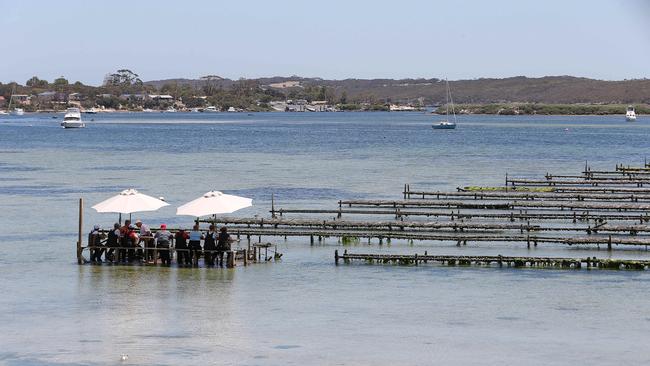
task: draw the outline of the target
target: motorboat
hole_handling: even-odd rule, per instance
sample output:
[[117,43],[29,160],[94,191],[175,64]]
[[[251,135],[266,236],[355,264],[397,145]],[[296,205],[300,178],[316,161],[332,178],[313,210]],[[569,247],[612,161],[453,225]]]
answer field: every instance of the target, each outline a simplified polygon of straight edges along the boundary
[[79,108],[68,108],[60,125],[64,128],[85,128],[85,123],[81,119],[81,113]]
[[[433,129],[456,129],[456,117],[453,103],[453,99],[451,95],[449,84],[447,80],[445,80],[446,84],[446,99],[447,101],[445,105],[446,107],[446,118],[443,120],[437,123],[431,124]],[[451,104],[451,109],[454,121],[452,122],[449,121],[449,108]]]
[[14,108],[14,110],[12,112],[13,115],[20,116],[24,115],[24,109],[20,108]]
[[168,107],[164,112],[169,113],[174,113],[178,111],[172,106]]
[[633,122],[631,121],[636,121],[637,117],[636,116],[634,107],[630,105],[630,106],[627,107],[626,114],[625,119],[626,117],[626,121]]
[[84,113],[89,114],[97,114],[98,112],[96,108],[92,107],[92,108],[85,110]]
[[205,108],[204,107],[203,112],[211,113],[215,113],[220,111],[214,106],[209,106]]

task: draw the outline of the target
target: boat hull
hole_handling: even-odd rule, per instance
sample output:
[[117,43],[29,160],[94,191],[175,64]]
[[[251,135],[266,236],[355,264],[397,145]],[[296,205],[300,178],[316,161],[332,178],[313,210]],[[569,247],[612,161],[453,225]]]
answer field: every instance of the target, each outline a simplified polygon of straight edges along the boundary
[[454,124],[439,124],[435,125],[432,125],[432,128],[435,129],[455,129],[456,127],[456,125]]
[[85,123],[80,121],[65,121],[67,122],[62,122],[61,125],[62,127],[67,129],[72,128],[83,128],[85,127]]
[[631,122],[637,121],[636,120],[636,116],[626,116],[626,121]]

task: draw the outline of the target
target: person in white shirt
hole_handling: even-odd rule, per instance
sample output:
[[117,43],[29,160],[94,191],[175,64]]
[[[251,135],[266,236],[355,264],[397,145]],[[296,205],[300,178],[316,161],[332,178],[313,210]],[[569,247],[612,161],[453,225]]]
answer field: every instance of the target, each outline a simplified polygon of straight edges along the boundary
[[138,219],[135,224],[139,230],[140,239],[140,243],[144,243],[145,250],[144,253],[144,261],[150,262],[154,260],[154,241],[152,237],[152,233],[148,226]]

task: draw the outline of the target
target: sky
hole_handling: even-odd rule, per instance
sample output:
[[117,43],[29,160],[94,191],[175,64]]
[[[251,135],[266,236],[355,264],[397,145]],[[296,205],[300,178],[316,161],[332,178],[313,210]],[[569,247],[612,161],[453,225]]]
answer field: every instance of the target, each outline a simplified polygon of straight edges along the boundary
[[122,68],[132,69],[144,80],[175,78],[195,78],[211,74],[234,79],[294,75],[332,79],[361,78],[448,78],[452,80],[491,77],[567,75],[613,80],[650,77],[650,0],[561,0],[527,1],[518,0],[386,1],[323,0],[319,1],[250,1],[82,0],[0,0],[0,26],[3,36],[0,63],[0,82],[16,81],[22,84],[33,75],[51,81],[59,76],[97,86],[106,74]]

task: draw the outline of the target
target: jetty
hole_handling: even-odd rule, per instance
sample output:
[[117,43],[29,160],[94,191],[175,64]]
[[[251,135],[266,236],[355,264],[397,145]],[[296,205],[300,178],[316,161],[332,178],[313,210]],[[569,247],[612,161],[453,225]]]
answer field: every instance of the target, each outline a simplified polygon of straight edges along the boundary
[[443,255],[415,254],[411,255],[391,254],[358,254],[348,253],[346,249],[340,256],[337,249],[334,255],[336,266],[341,261],[346,264],[355,261],[362,261],[366,263],[410,265],[416,266],[428,263],[436,263],[449,266],[490,266],[522,268],[527,267],[577,269],[583,268],[604,269],[622,269],[645,270],[650,268],[650,260],[602,259],[594,257],[578,258],[562,257],[500,256],[465,256]]
[[[279,238],[308,238],[310,245],[322,243],[328,238],[335,238],[339,244],[347,245],[359,243],[364,239],[369,244],[387,245],[399,242],[413,243],[417,241],[430,244],[463,246],[472,243],[479,246],[520,245],[528,249],[539,245],[572,246],[587,246],[612,250],[626,248],[647,251],[650,241],[650,174],[650,167],[646,162],[640,167],[618,164],[611,170],[592,170],[587,163],[577,174],[556,174],[547,172],[538,178],[519,178],[506,174],[501,186],[463,186],[447,192],[413,188],[408,184],[395,194],[399,199],[338,199],[330,208],[278,207],[274,196],[271,197],[270,217],[249,218],[218,216],[195,220],[204,227],[210,224],[228,227],[229,233],[245,243],[243,252],[232,252],[232,261],[260,261],[260,250],[268,243]],[[574,266],[582,265],[608,268],[612,266],[608,260],[589,258],[535,258],[523,256],[523,263],[570,263]],[[472,263],[494,263],[492,257],[473,257]],[[623,267],[636,269],[638,261],[620,262]],[[445,257],[444,263],[458,263],[460,258]],[[375,259],[374,254],[368,254],[365,258]],[[80,252],[87,249],[78,243]],[[82,243],[81,221],[79,243]]]

